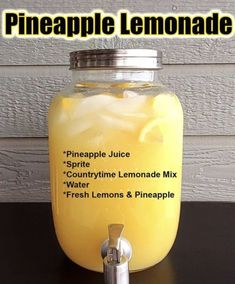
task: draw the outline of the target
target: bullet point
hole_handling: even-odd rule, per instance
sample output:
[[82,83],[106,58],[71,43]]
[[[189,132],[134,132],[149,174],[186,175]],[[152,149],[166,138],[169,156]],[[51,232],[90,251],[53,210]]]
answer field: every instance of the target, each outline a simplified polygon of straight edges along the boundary
[[64,174],[66,174],[65,170],[63,173]]
[[66,164],[66,161],[62,162],[65,164]]
[[65,194],[66,194],[66,192],[62,192]]
[[63,151],[63,154],[66,154],[66,151]]
[[63,182],[63,184],[66,184],[66,182]]

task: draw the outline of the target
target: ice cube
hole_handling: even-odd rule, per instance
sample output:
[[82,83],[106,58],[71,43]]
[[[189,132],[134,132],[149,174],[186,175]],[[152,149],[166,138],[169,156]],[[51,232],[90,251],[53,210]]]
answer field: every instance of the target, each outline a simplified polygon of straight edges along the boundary
[[99,110],[104,109],[108,105],[116,101],[118,99],[114,97],[106,95],[95,95],[93,96],[87,97],[81,100],[78,101],[80,102],[76,105],[74,107],[71,114],[71,117],[76,119],[88,114],[95,113]]
[[85,120],[75,122],[77,123],[73,122],[69,123],[68,125],[67,132],[68,130],[68,135],[71,136],[77,135],[82,133],[88,130],[93,127],[94,123],[94,120],[90,119],[87,119]]
[[104,115],[104,114],[100,116],[102,123],[104,127],[108,127],[113,129],[116,130],[116,129],[118,130],[135,131],[136,127],[136,124],[132,122],[122,119],[115,117],[114,117],[111,115]]
[[141,112],[141,110],[143,110],[147,97],[145,96],[134,96],[132,97],[124,98],[120,99],[116,99],[116,101],[112,102],[108,107],[109,111],[120,115],[124,114],[124,115],[132,113]]
[[130,98],[134,97],[139,96],[139,94],[133,91],[127,90],[126,89],[123,93],[123,98]]

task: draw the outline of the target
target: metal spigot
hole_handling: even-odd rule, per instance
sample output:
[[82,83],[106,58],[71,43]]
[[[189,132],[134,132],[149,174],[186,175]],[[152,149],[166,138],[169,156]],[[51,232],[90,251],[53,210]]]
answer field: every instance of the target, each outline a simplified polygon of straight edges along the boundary
[[125,239],[120,237],[124,228],[124,224],[110,224],[108,227],[109,239],[104,242],[101,248],[101,254],[103,258],[103,265],[105,284],[129,284],[129,266],[128,264],[132,254],[132,249],[130,243]]

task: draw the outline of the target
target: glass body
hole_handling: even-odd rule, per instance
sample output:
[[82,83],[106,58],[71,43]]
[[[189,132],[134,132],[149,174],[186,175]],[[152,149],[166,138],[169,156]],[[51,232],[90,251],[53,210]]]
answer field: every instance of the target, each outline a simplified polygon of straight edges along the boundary
[[130,263],[130,271],[136,271],[149,267],[159,262],[167,255],[173,244],[177,232],[180,210],[182,163],[183,122],[183,112],[179,101],[175,94],[169,91],[158,81],[157,76],[158,71],[136,70],[101,70],[73,71],[73,82],[53,99],[49,111],[49,139],[50,169],[53,216],[57,237],[62,248],[69,258],[81,266],[96,271],[102,271],[102,259],[100,255],[101,244],[108,238],[108,224],[117,223],[125,224],[123,236],[132,244],[133,253]]

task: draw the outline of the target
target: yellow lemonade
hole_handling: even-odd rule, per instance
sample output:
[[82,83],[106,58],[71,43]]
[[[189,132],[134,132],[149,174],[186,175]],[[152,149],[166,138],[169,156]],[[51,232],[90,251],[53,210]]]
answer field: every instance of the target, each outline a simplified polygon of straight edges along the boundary
[[[62,248],[69,258],[81,266],[96,271],[102,271],[102,259],[100,255],[101,246],[108,236],[107,228],[109,224],[115,223],[124,224],[124,237],[131,243],[133,254],[129,264],[131,271],[140,270],[160,262],[168,253],[173,244],[177,232],[180,210],[182,163],[183,120],[182,108],[177,97],[170,92],[158,91],[159,87],[141,83],[128,83],[95,85],[96,93],[87,96],[80,92],[72,94],[61,93],[53,99],[49,112],[49,134],[50,168],[53,216],[57,237]],[[87,83],[87,87],[92,88],[92,84]]]

